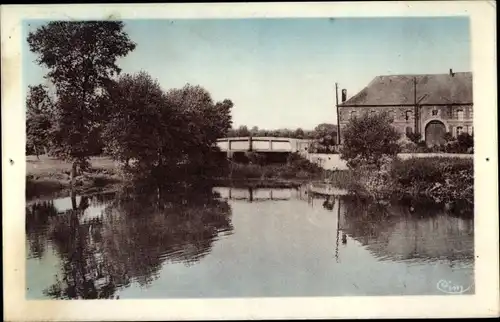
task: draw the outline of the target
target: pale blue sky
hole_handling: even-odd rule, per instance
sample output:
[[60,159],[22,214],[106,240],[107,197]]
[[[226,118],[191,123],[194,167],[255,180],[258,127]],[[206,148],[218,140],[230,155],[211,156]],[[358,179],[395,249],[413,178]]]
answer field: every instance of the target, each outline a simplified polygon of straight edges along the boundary
[[[342,18],[328,19],[322,18],[195,20],[125,20],[126,30],[138,48],[118,63],[124,72],[132,73],[144,70],[159,80],[164,89],[181,87],[187,83],[201,85],[211,92],[215,100],[230,99],[234,102],[233,115],[234,126],[245,125],[263,128],[298,128],[311,129],[319,123],[336,123],[334,83],[338,82],[340,88],[346,88],[350,97],[365,87],[376,75],[394,74],[447,73],[450,68],[458,72],[471,70],[469,19],[465,17],[444,17],[440,18]],[[31,84],[43,83],[44,71],[33,62],[36,58],[29,50],[25,41],[23,56],[23,68],[24,88]],[[26,21],[23,30],[24,42],[28,32],[39,26],[40,22]]]

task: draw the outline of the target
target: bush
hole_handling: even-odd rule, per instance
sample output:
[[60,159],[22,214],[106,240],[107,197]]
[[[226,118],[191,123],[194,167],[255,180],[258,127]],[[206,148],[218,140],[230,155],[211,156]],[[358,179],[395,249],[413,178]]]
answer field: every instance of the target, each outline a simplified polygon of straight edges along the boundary
[[380,166],[369,164],[359,167],[359,181],[362,191],[362,193],[376,200],[386,199],[388,197],[395,191],[394,186],[394,181],[391,176],[391,168],[393,163],[393,159],[385,156],[380,162]]
[[416,144],[420,142],[422,137],[420,133],[410,132],[412,133],[406,133],[406,137],[411,141]]
[[456,139],[454,138],[447,140],[443,150],[448,153],[473,153],[474,143],[473,136],[472,136],[467,133],[461,133]]
[[309,161],[298,154],[294,153],[289,155],[286,164],[273,164],[263,165],[251,163],[247,164],[235,163],[231,163],[230,177],[234,179],[258,179],[256,178],[265,179],[276,179],[280,178],[285,179],[307,179],[318,178],[325,173],[325,170]]
[[391,120],[385,112],[380,114],[370,115],[366,114],[359,118],[354,118],[349,122],[344,130],[344,137],[343,146],[341,150],[341,158],[347,161],[347,165],[352,169],[364,165],[373,165],[377,168],[382,167],[381,160],[386,156],[390,158],[394,157],[400,152],[401,148],[398,143],[401,136],[393,126]]
[[392,185],[394,190],[401,194],[412,196],[423,196],[432,198],[438,202],[447,201],[462,200],[473,201],[473,159],[467,159],[453,158],[432,157],[428,158],[413,158],[406,160],[395,160],[390,171],[390,176],[393,181]]
[[266,161],[266,156],[261,153],[251,152],[247,152],[246,154],[246,158],[247,156],[249,162],[253,164],[264,165]]

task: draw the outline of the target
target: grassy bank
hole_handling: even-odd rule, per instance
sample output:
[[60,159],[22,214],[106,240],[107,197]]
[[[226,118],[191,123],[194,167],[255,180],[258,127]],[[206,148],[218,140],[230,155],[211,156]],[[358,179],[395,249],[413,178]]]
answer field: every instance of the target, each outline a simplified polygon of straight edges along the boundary
[[[396,159],[380,172],[369,168],[356,170],[328,171],[304,159],[296,158],[285,164],[272,164],[268,165],[231,163],[223,176],[211,179],[215,184],[250,187],[296,187],[306,182],[317,181],[330,183],[339,188],[348,190],[356,194],[376,198],[428,198],[438,202],[450,202],[460,200],[472,204],[474,195],[473,182],[473,159],[433,157],[423,158]],[[26,178],[26,194],[28,199],[51,195],[65,194],[70,188],[70,163],[41,155],[40,160],[30,155],[27,159]],[[122,182],[124,177],[113,160],[103,157],[91,158],[91,169],[80,174],[77,178],[76,192],[80,194],[102,191]]]
[[[51,157],[43,156],[39,159],[34,156],[27,156],[26,167],[26,197],[30,199],[48,195],[65,194],[70,188],[70,178],[71,164]],[[102,157],[94,157],[90,159],[91,167],[89,170],[82,173],[76,178],[76,185],[75,189],[77,193],[90,193],[100,191],[105,188],[118,183],[122,181],[122,177],[116,164],[110,158]]]
[[[248,163],[249,164],[230,163],[220,166],[225,167],[220,176],[210,179],[215,184],[252,187],[296,187],[307,182],[316,181],[329,182],[341,188],[350,188],[352,180],[350,171],[328,171],[300,157],[292,156],[287,164],[273,164],[263,165]],[[56,196],[60,194],[66,194],[70,187],[70,177],[71,165],[67,162],[41,155],[40,160],[33,156],[28,156],[26,168],[26,194],[29,199],[45,196]],[[109,158],[103,157],[94,157],[90,159],[91,169],[82,173],[76,178],[76,192],[80,194],[85,193],[92,193],[122,182],[124,178],[117,164]]]
[[296,156],[292,156],[287,163],[279,164],[272,164],[262,165],[249,163],[249,164],[232,163],[228,165],[228,170],[222,180],[254,182],[260,182],[261,185],[275,186],[282,185],[299,185],[306,182],[316,181],[327,182],[332,184],[338,187],[347,189],[352,186],[353,179],[352,172],[344,170],[336,171],[326,170],[316,164],[312,163],[306,159]]
[[398,158],[383,166],[381,170],[377,170],[367,167],[357,170],[353,176],[354,180],[352,186],[358,193],[379,199],[390,198],[422,198],[431,199],[439,203],[453,203],[458,201],[473,204],[474,194],[473,159],[429,157],[427,158],[412,158],[403,160]]
[[474,182],[473,159],[445,158],[432,157],[428,158],[401,160],[396,160],[393,165],[390,174],[394,182],[395,188],[406,195],[413,196],[422,196],[445,202],[457,200],[464,200],[473,203],[474,193]]

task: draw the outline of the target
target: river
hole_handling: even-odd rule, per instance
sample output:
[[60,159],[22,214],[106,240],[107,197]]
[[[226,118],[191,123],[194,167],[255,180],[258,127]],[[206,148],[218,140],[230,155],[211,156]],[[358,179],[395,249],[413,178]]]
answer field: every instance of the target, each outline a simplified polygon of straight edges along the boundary
[[129,299],[160,298],[204,298],[312,296],[439,295],[453,293],[474,294],[474,223],[472,214],[454,215],[435,205],[398,203],[383,205],[362,201],[332,187],[307,184],[297,188],[265,189],[218,187],[195,189],[132,192],[124,191],[29,202],[26,207],[27,255],[26,278],[26,295],[28,299],[80,299],[111,298]]

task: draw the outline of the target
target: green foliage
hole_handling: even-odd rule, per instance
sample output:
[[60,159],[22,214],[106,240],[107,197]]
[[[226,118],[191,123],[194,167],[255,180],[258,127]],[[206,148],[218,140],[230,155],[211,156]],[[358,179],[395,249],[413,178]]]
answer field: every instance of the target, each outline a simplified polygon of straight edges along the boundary
[[296,129],[294,134],[294,138],[300,139],[304,139],[305,137],[305,133],[302,128],[297,128],[299,129]]
[[432,198],[439,202],[450,202],[456,200],[465,200],[472,203],[474,194],[473,188],[474,180],[472,159],[430,157],[428,158],[413,158],[406,160],[396,160],[392,165],[390,175],[394,183],[394,190],[401,194],[412,196],[424,196]]
[[48,90],[45,86],[39,85],[37,86],[30,86],[26,102],[26,132],[27,148],[34,152],[38,156],[43,149],[49,147],[51,140],[51,136],[53,127],[54,105],[53,99],[49,95]]
[[136,47],[123,30],[123,23],[115,21],[55,21],[47,24],[30,33],[27,39],[31,51],[38,55],[37,63],[48,69],[47,78],[54,86],[56,95],[52,146],[54,154],[64,159],[83,164],[96,148],[97,137],[99,137],[100,126],[106,111],[101,108],[107,107],[100,103],[103,94],[110,85],[114,76],[120,72],[120,68],[115,64],[117,59],[125,56]]
[[422,135],[420,133],[410,132],[408,133],[406,133],[406,137],[412,142],[416,144],[417,144],[421,141]]
[[463,202],[473,205],[474,191],[473,159],[435,157],[413,158],[405,160],[385,158],[383,165],[379,168],[373,165],[363,165],[357,168],[355,172],[351,170],[353,181],[348,188],[359,195],[379,200],[386,200],[394,197],[399,198],[423,198],[432,200],[439,203],[448,203]]
[[257,163],[242,164],[240,163],[231,163],[230,175],[231,179],[310,179],[323,179],[327,172],[317,165],[310,162],[298,154],[294,153],[289,155],[287,162],[284,164],[269,164],[265,165]]
[[249,130],[247,126],[243,125],[236,129],[229,129],[227,133],[227,137],[246,137],[251,135],[254,137],[281,137],[302,139],[309,138],[314,138],[313,131],[305,131],[299,127],[295,130],[287,129],[287,128],[272,130],[264,129],[260,129],[256,126],[254,126]]
[[200,86],[193,86],[188,84],[182,88],[170,90],[166,95],[166,100],[168,105],[173,106],[174,110],[183,122],[182,131],[180,136],[173,137],[173,139],[178,141],[177,149],[181,151],[184,167],[188,173],[193,173],[200,174],[200,171],[205,172],[210,164],[212,169],[216,166],[211,158],[215,158],[214,153],[216,151],[213,147],[217,138],[225,137],[232,124],[231,115],[231,111],[233,104],[231,100],[226,99],[221,102],[214,102],[209,92]]
[[246,137],[250,136],[250,131],[249,131],[247,126],[243,125],[238,128],[239,129],[234,130],[230,133],[232,137]]
[[347,125],[343,132],[344,136],[343,145],[341,152],[341,158],[347,161],[347,165],[351,168],[356,168],[362,165],[373,165],[380,169],[382,159],[385,156],[393,157],[401,151],[398,142],[400,135],[391,124],[392,121],[386,113],[372,115],[366,114],[361,117],[352,119]]
[[447,151],[449,151],[453,153],[473,153],[474,141],[474,140],[473,136],[467,133],[461,133],[456,139],[456,140],[449,142],[447,146]]
[[[200,86],[187,85],[180,89],[174,89],[165,93],[157,81],[143,71],[135,75],[123,75],[110,90],[107,103],[112,111],[104,131],[106,142],[106,150],[114,159],[123,162],[134,174],[157,177],[161,181],[167,173],[175,175],[205,175],[216,168],[214,144],[217,138],[224,136],[231,125],[231,109],[233,105],[230,99],[214,103],[209,93]],[[129,165],[129,160],[135,161]]]
[[334,148],[337,143],[337,126],[333,124],[322,123],[317,126],[316,127],[313,132],[313,137],[316,143],[317,143],[316,148],[317,152],[321,153],[328,152],[333,152]]
[[132,158],[140,163],[150,166],[157,163],[169,164],[166,160],[161,160],[161,155],[157,154],[163,149],[171,150],[176,142],[171,139],[175,131],[180,131],[179,126],[174,124],[177,120],[171,107],[167,105],[164,94],[158,82],[143,71],[135,75],[126,74],[121,76],[115,84],[110,88],[106,97],[106,103],[110,112],[103,133],[106,144],[105,150],[113,159],[123,162],[126,166]]
[[267,159],[265,155],[261,153],[253,152],[247,152],[246,155],[250,163],[255,164],[264,165]]
[[454,138],[451,132],[446,132],[443,137],[445,141],[446,142],[450,142],[454,140]]
[[462,133],[456,138],[452,137],[451,133],[448,132],[444,134],[445,143],[441,145],[435,145],[429,148],[425,142],[426,141],[421,140],[415,145],[402,145],[402,152],[409,153],[454,153],[469,154],[473,153],[474,142],[473,138],[474,137],[467,133]]

